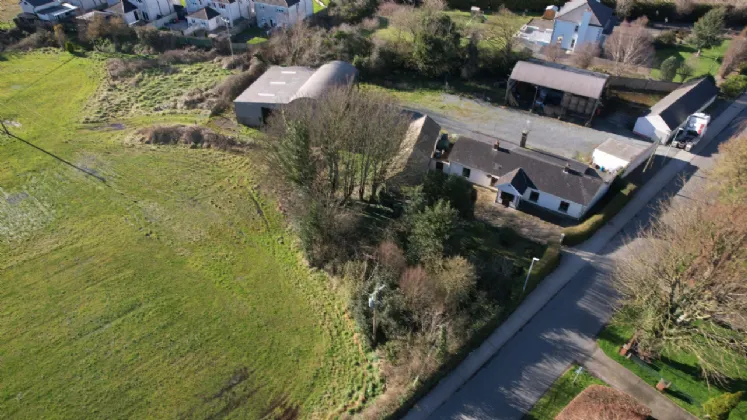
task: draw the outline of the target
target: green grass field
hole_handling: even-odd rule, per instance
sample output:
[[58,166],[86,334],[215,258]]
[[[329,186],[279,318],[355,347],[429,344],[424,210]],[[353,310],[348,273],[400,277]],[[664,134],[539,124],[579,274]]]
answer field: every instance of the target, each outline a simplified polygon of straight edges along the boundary
[[[711,397],[722,394],[725,390],[723,385],[713,383],[709,386],[701,376],[695,357],[686,353],[668,354],[654,362],[651,367],[643,366],[619,355],[618,350],[633,334],[634,330],[614,322],[599,334],[598,345],[610,357],[630,370],[653,387],[662,377],[673,384],[671,388],[666,393],[674,402],[693,414],[700,417],[704,414],[701,405]],[[732,382],[728,387],[731,392],[743,390],[747,381],[747,361],[745,361],[740,372],[735,372]],[[731,413],[729,420],[747,419],[747,401],[742,401],[738,407]]]
[[553,419],[558,414],[579,394],[590,385],[606,385],[604,382],[593,376],[584,370],[577,374],[577,366],[573,365],[560,377],[555,381],[550,389],[542,396],[529,413],[525,416],[525,420],[538,420]]
[[[701,77],[709,74],[715,76],[721,64],[721,60],[729,45],[730,40],[725,40],[719,45],[702,51],[696,62],[697,64],[694,68],[694,74],[689,78]],[[662,62],[670,56],[675,56],[679,62],[683,62],[697,52],[697,48],[684,44],[679,44],[673,47],[657,49],[655,58],[654,67],[651,72],[651,76],[658,79],[661,75],[659,68]],[[681,75],[676,75],[674,81],[677,82],[683,82]]]
[[326,277],[304,267],[273,201],[258,191],[258,157],[198,149],[128,145],[123,140],[138,126],[159,120],[192,121],[197,117],[176,116],[142,117],[121,120],[124,130],[86,128],[78,124],[81,110],[102,79],[102,62],[49,51],[0,58],[0,112],[14,134],[54,156],[7,136],[0,136],[0,371],[0,413],[7,418],[261,418],[328,417],[352,408],[365,397],[379,392],[376,369],[361,352],[354,339],[353,323],[343,313],[343,303],[328,289]]

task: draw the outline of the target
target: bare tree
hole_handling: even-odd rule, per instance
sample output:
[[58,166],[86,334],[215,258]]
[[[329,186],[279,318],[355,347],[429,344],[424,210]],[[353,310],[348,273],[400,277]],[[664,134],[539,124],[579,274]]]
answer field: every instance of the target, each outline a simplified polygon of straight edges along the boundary
[[617,63],[616,70],[619,74],[622,70],[622,65],[628,65],[637,66],[649,64],[652,60],[654,56],[653,38],[645,26],[648,21],[640,18],[632,22],[623,22],[620,26],[616,27],[605,43],[605,53],[609,58]]
[[625,19],[631,14],[632,10],[636,3],[636,0],[617,0],[615,4],[615,11],[617,16],[622,19]]
[[516,27],[513,18],[514,14],[506,8],[502,7],[492,25],[482,31],[481,37],[484,42],[492,44],[493,48],[501,51],[504,57],[510,56],[517,41],[514,35],[516,34]]
[[432,13],[433,12],[443,12],[446,8],[446,2],[443,0],[424,0],[421,7],[427,11]]
[[565,52],[562,48],[559,43],[552,43],[542,48],[542,52],[548,61],[552,62],[556,62],[562,58]]
[[576,48],[572,56],[572,60],[575,66],[585,69],[591,66],[595,58],[599,57],[600,53],[600,49],[598,45],[594,43],[584,43],[584,44]]
[[721,67],[719,71],[719,75],[724,78],[728,76],[732,72],[737,69],[738,66],[744,64],[747,60],[747,27],[737,36],[732,39],[724,56]]

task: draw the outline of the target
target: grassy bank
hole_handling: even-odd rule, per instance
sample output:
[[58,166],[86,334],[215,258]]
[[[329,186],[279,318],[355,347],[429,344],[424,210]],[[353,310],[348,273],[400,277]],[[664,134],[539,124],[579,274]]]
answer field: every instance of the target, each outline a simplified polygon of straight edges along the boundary
[[[694,70],[691,78],[701,77],[709,74],[715,76],[721,64],[721,61],[731,41],[727,39],[721,42],[721,44],[711,48],[703,49],[700,55],[694,61]],[[697,48],[686,44],[679,44],[674,46],[663,48],[657,48],[655,58],[654,67],[651,71],[651,76],[656,79],[660,78],[661,74],[659,68],[662,62],[673,55],[680,63],[684,62],[697,53]],[[674,82],[683,82],[681,74],[674,77]]]
[[531,410],[524,418],[524,420],[542,420],[555,418],[573,399],[590,385],[605,385],[605,383],[590,374],[584,370],[580,372],[577,371],[578,367],[574,364],[560,377],[554,382],[552,386],[540,399]]
[[102,62],[55,52],[40,52],[0,59],[0,109],[16,135],[50,154],[6,136],[0,136],[0,297],[2,303],[0,412],[11,418],[199,418],[326,417],[340,414],[379,390],[375,368],[365,359],[353,337],[353,326],[343,313],[343,303],[327,289],[326,277],[304,268],[272,200],[258,192],[256,158],[206,150],[175,147],[126,146],[123,139],[151,118],[128,118],[121,127],[79,125],[82,109],[102,80]]

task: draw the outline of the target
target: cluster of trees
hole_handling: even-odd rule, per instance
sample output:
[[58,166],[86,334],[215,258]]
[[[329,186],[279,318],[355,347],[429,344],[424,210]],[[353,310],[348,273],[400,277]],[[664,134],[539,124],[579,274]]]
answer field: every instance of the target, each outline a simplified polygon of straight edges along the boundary
[[515,40],[513,36],[516,29],[507,9],[502,9],[498,22],[488,30],[461,27],[443,12],[444,4],[441,0],[428,0],[418,7],[390,2],[380,4],[378,14],[387,21],[393,35],[385,39],[371,38],[370,33],[379,27],[379,18],[365,19],[358,25],[344,24],[328,28],[318,22],[304,23],[274,34],[260,52],[263,58],[273,64],[314,66],[336,59],[352,62],[363,74],[378,77],[399,72],[418,75],[429,79],[447,76],[458,76],[469,79],[480,75],[491,76],[502,76],[509,73],[515,63],[523,55],[514,51]]
[[668,204],[663,210],[660,218],[633,242],[634,250],[630,258],[616,268],[616,285],[623,297],[623,321],[636,328],[639,351],[652,357],[684,352],[697,359],[702,375],[709,381],[722,381],[734,376],[747,353],[747,241],[747,135],[731,139],[721,146],[718,161],[710,175],[712,182],[710,189],[701,192],[705,200]]

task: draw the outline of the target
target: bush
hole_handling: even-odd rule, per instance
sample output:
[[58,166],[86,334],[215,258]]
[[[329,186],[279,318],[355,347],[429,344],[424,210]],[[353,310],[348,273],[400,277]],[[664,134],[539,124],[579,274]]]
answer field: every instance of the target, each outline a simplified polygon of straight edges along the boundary
[[175,48],[176,46],[176,38],[171,32],[161,31],[152,27],[145,26],[135,28],[136,35],[140,44],[149,47],[156,51],[160,52]]
[[138,137],[137,141],[146,144],[175,145],[179,144],[186,145],[192,148],[202,147],[203,148],[216,148],[222,150],[227,150],[235,148],[238,144],[235,139],[217,133],[209,129],[197,126],[193,126],[175,125],[176,126],[155,126],[142,129],[137,132]]
[[735,393],[727,393],[711,398],[705,403],[703,405],[704,412],[713,420],[727,420],[729,417],[729,413],[738,405],[744,394],[743,390]]
[[549,274],[559,265],[561,256],[561,244],[556,242],[548,245],[544,253],[540,258],[540,261],[536,262],[531,273],[528,281],[527,282],[527,291],[531,291],[535,287]]
[[73,54],[77,53],[76,52],[76,45],[73,43],[69,41],[66,41],[65,44],[65,49],[68,53]]
[[737,97],[747,90],[747,76],[740,74],[728,77],[721,85],[721,91],[724,96],[731,98],[736,98]]
[[27,37],[22,39],[10,48],[11,50],[20,51],[26,51],[46,47],[54,46],[56,42],[54,36],[50,31],[41,29]]
[[445,244],[453,233],[453,229],[457,220],[457,211],[452,208],[447,201],[440,200],[434,204],[416,213],[407,215],[409,228],[407,252],[408,258],[412,263],[437,261],[443,257],[445,250]]
[[632,197],[637,187],[633,184],[628,182],[625,186],[620,186],[625,182],[618,179],[613,184],[611,189],[599,204],[603,206],[599,212],[594,214],[578,225],[566,228],[561,231],[564,234],[563,245],[574,246],[579,244],[590,238],[595,232],[615,216],[628,202]]
[[678,38],[676,32],[672,30],[667,30],[662,32],[656,37],[655,42],[655,46],[658,48],[664,48],[674,46],[677,42]]
[[679,68],[679,64],[677,58],[674,56],[670,56],[661,63],[660,70],[660,79],[666,81],[672,81],[676,75]]

